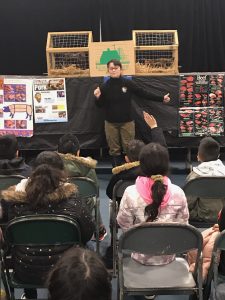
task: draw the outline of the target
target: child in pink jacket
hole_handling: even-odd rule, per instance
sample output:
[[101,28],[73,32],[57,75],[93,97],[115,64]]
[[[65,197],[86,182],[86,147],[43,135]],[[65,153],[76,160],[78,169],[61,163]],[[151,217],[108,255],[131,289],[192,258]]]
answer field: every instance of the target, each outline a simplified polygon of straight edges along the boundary
[[[123,231],[125,231],[137,224],[144,222],[171,222],[188,223],[189,214],[185,195],[182,189],[176,185],[172,184],[170,180],[167,176],[169,168],[169,157],[168,150],[164,147],[155,143],[151,143],[143,147],[140,154],[140,165],[143,175],[138,177],[135,184],[126,189],[122,198],[120,205],[117,221]],[[148,256],[140,253],[136,253],[131,256],[139,262],[146,265],[155,265],[166,264],[170,262],[174,259],[174,255],[160,256]]]

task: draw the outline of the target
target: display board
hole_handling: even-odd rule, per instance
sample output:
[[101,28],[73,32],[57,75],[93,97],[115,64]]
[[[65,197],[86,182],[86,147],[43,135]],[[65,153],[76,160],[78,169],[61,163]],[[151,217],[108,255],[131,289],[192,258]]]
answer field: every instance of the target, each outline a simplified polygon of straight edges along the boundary
[[224,97],[223,92],[224,74],[180,74],[179,101],[179,136],[182,137],[209,136],[224,136]]
[[0,134],[13,134],[17,136],[25,137],[29,137],[33,135],[33,116],[32,93],[32,79],[6,78],[1,78],[0,81]]
[[66,93],[65,84],[65,78],[40,78],[38,79],[34,79],[33,84],[33,97],[34,109],[35,123],[64,122],[68,122],[67,111]]

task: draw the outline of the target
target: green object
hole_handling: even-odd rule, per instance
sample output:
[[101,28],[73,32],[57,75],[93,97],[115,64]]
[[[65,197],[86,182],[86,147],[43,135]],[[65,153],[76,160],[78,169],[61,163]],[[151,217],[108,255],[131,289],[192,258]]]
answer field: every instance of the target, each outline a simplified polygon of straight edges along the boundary
[[[6,263],[7,254],[14,249],[13,251],[16,252],[19,246],[23,246],[23,249],[27,249],[28,258],[32,260],[33,256],[38,255],[41,259],[42,247],[43,249],[43,257],[47,248],[50,256],[53,251],[54,255],[57,248],[58,247],[65,246],[65,248],[81,245],[81,234],[79,225],[77,221],[69,216],[61,215],[48,215],[44,214],[42,215],[29,215],[15,218],[8,223],[5,234],[6,252],[3,248],[1,251],[2,270],[2,280],[6,291],[7,299],[15,300],[15,288],[45,288],[44,284],[31,284],[24,281],[22,282],[17,279],[14,271],[10,273],[11,264]],[[36,253],[28,252],[29,248],[34,246]],[[64,247],[60,251],[64,252]]]
[[111,50],[108,48],[107,50],[102,52],[102,54],[100,58],[100,64],[103,64],[104,65],[108,63],[108,61],[111,61],[109,60],[114,59],[121,60],[121,57],[118,51],[116,50]]

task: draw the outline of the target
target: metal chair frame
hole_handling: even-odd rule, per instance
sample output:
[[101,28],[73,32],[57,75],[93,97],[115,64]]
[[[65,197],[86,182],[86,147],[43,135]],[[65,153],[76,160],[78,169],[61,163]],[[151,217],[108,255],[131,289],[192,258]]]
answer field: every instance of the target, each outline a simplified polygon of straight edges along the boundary
[[[200,300],[202,300],[202,259],[201,255],[203,242],[202,236],[198,229],[190,225],[174,223],[155,223],[144,223],[133,227],[121,235],[119,239],[118,254],[119,259],[118,274],[118,297],[120,300],[124,299],[124,294],[131,295],[151,295],[196,294]],[[130,254],[134,252],[141,253],[152,256],[169,255],[177,254],[180,258],[168,264],[158,266],[152,265],[143,265],[133,260]],[[194,249],[197,250],[195,270],[192,275],[189,271],[186,265],[186,260],[180,255]]]
[[96,252],[99,253],[99,215],[100,209],[99,188],[92,179],[91,179],[87,177],[69,177],[68,180],[70,182],[76,185],[77,185],[80,196],[84,198],[93,198],[95,202],[95,213],[96,231]]
[[123,195],[126,188],[129,186],[133,185],[135,182],[135,180],[125,180],[121,179],[114,185],[113,189],[112,210],[112,214],[110,219],[112,227],[112,234],[113,254],[113,274],[114,278],[116,275],[117,255],[117,221],[116,219],[118,211],[118,207],[117,198],[122,198]]
[[[207,199],[207,198],[212,199],[212,201],[220,199],[224,199],[224,205],[225,203],[225,177],[221,176],[222,177],[215,177],[205,176],[203,177],[198,177],[194,179],[187,182],[183,188],[185,194],[187,198],[189,197],[193,197]],[[207,228],[213,226],[217,221],[217,215],[215,215],[215,220],[209,221],[210,222],[205,222],[195,221],[189,220],[189,223],[194,226],[199,228]],[[223,208],[218,205],[218,206],[218,212]]]
[[41,215],[29,215],[16,218],[10,221],[7,226],[4,237],[5,239],[6,248],[1,250],[1,260],[2,266],[1,273],[4,286],[6,291],[7,299],[15,300],[14,291],[15,288],[42,288],[44,286],[18,281],[14,273],[15,272],[10,272],[6,257],[10,250],[16,246],[35,247],[43,247],[60,246],[64,245],[70,247],[77,245],[81,245],[81,235],[80,228],[77,222],[69,216],[61,215],[54,215],[45,214]]

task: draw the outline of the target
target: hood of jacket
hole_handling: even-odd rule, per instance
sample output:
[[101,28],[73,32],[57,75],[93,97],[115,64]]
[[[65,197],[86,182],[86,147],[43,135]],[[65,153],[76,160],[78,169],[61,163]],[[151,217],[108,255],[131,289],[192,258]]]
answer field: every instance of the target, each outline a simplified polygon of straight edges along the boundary
[[20,157],[16,157],[10,160],[8,159],[0,159],[0,174],[1,172],[10,171],[19,171],[24,169],[25,161],[24,163],[24,158]]
[[83,165],[89,168],[95,169],[97,164],[97,161],[93,159],[90,157],[86,157],[76,156],[72,154],[68,153],[66,154],[58,153],[63,160],[65,160],[78,163]]
[[[78,190],[77,188],[74,184],[70,183],[63,183],[53,192],[48,194],[48,196],[49,202],[56,203],[60,202],[65,199],[70,197],[74,194],[78,194]],[[24,191],[17,191],[15,190],[15,186],[13,186],[8,189],[1,192],[1,198],[7,202],[11,202],[26,203],[27,201],[26,196],[26,192]]]
[[225,176],[225,167],[220,159],[216,159],[218,160],[206,162],[202,162],[199,166],[195,167],[193,167],[193,171],[200,176]]
[[122,172],[123,171],[125,171],[135,167],[137,167],[141,164],[140,163],[139,161],[134,161],[136,162],[132,162],[126,163],[120,166],[117,166],[112,169],[112,173],[114,174],[118,174]]
[[[140,195],[148,205],[152,203],[153,202],[152,198],[152,194],[151,189],[154,182],[151,178],[146,177],[138,176],[135,183],[136,187],[137,190]],[[167,204],[171,196],[170,188],[171,184],[171,182],[169,178],[165,176],[163,178],[163,184],[167,186],[166,193],[161,204],[161,207],[165,207]]]

